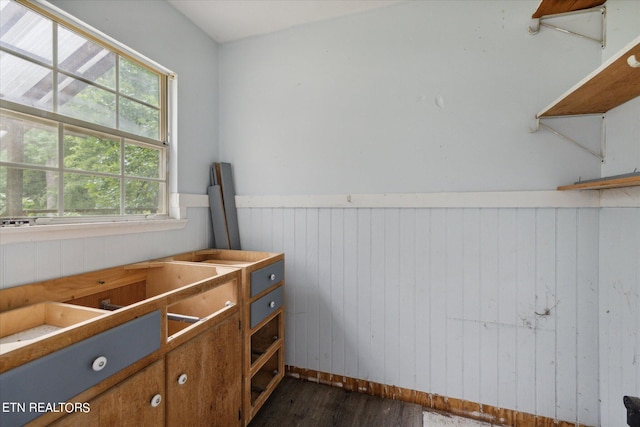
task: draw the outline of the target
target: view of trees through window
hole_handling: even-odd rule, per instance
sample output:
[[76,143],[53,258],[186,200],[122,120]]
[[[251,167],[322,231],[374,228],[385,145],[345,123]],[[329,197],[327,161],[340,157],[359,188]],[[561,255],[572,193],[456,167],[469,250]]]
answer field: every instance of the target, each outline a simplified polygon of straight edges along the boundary
[[[166,149],[162,143],[166,138],[163,122],[166,101],[162,95],[166,77],[13,1],[0,1],[0,11],[3,15],[0,33],[0,217],[7,218],[54,216],[139,215],[166,213]],[[52,37],[41,37],[51,31]]]

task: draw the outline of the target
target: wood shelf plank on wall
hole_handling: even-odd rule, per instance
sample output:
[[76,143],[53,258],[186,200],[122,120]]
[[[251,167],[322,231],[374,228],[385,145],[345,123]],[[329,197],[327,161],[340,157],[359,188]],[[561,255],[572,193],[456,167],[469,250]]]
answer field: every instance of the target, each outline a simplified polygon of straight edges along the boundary
[[537,117],[546,117],[604,113],[640,95],[640,68],[633,68],[628,62],[628,58],[633,55],[640,61],[640,35],[597,69],[539,113]]
[[627,187],[640,186],[640,175],[632,175],[634,176],[614,177],[607,177],[600,179],[568,185],[558,187],[558,190],[562,191],[567,190],[597,190],[615,188]]
[[543,16],[569,12],[586,9],[599,6],[605,3],[607,0],[542,0],[539,5],[532,18],[539,18]]

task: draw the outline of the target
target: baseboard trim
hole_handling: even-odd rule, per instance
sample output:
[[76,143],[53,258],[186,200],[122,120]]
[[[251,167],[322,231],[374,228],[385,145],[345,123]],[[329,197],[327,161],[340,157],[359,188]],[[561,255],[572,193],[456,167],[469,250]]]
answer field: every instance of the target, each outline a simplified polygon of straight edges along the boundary
[[482,404],[420,391],[413,390],[329,373],[287,365],[285,365],[285,374],[289,377],[336,387],[351,391],[418,404],[427,409],[432,409],[480,421],[514,427],[587,427],[583,425],[522,412]]

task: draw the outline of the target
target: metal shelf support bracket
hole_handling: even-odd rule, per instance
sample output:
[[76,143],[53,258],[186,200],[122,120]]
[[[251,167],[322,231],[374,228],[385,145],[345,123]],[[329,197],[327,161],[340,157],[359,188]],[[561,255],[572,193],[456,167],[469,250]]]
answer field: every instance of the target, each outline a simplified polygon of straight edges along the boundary
[[[606,7],[603,6],[593,8],[544,16],[535,19],[536,23],[528,28],[529,33],[534,35],[538,33],[541,27],[547,27],[559,31],[563,33],[572,35],[598,43],[604,49],[606,45]],[[553,25],[545,21],[548,19],[565,16],[587,13],[593,13],[596,12],[601,12],[601,37],[599,39],[579,33],[560,27]]]
[[598,158],[603,163],[605,162],[606,150],[606,118],[605,114],[602,114],[600,145],[600,151],[599,153],[589,148],[572,138],[564,134],[541,120],[545,118],[536,117],[536,124],[535,128],[528,128],[531,133],[537,132],[541,127],[551,132],[562,139],[575,145],[581,149]]

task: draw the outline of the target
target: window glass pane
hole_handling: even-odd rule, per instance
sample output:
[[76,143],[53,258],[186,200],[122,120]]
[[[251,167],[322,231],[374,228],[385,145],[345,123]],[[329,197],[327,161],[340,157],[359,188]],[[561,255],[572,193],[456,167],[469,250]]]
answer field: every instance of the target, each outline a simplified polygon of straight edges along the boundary
[[0,15],[2,18],[0,21],[0,44],[4,47],[47,64],[52,64],[52,53],[53,49],[52,36],[52,21],[13,1],[0,1]]
[[120,87],[119,92],[140,101],[158,107],[159,105],[159,86],[160,80],[158,75],[139,65],[130,61],[122,57],[120,59]]
[[115,94],[64,75],[59,75],[58,82],[58,111],[62,114],[92,123],[110,127],[115,127]]
[[57,215],[57,210],[58,173],[54,171],[33,170],[7,167],[1,166],[0,171],[0,217],[46,216]]
[[45,121],[29,120],[26,116],[9,114],[3,111],[0,114],[0,161],[58,167],[57,125]]
[[161,156],[161,149],[157,148],[145,147],[137,145],[127,144],[125,146],[124,163],[125,175],[130,176],[153,178],[160,178],[161,164],[160,166]]
[[139,180],[127,179],[125,182],[125,214],[149,214],[164,213],[161,207],[161,200],[160,195],[163,190],[164,186],[158,182]]
[[69,72],[88,80],[115,90],[115,62],[116,54],[93,42],[59,25],[58,34],[58,67],[62,70]]
[[[84,32],[84,25],[58,22],[56,11],[39,13],[30,9],[31,1],[0,0],[0,97],[4,102],[0,112],[0,217],[45,216],[118,216],[128,214],[145,214],[166,213],[167,195],[166,171],[167,149],[160,143],[166,139],[167,100],[164,95],[166,80],[161,70],[141,65],[145,60],[132,53],[119,55],[117,48],[105,40],[96,38]],[[41,7],[48,11],[47,5],[34,5],[34,9]]]
[[0,98],[8,100],[25,105],[49,111],[52,111],[52,92],[53,82],[52,73],[49,69],[24,60],[5,52],[0,52]]
[[117,174],[120,172],[120,144],[119,140],[104,135],[84,133],[78,130],[70,129],[65,129],[64,144],[64,168],[70,169]]
[[120,179],[101,176],[69,173],[64,173],[64,216],[118,215],[120,214]]
[[119,129],[138,135],[148,137],[159,141],[159,112],[160,111],[120,96],[120,103],[119,118],[120,122]]

